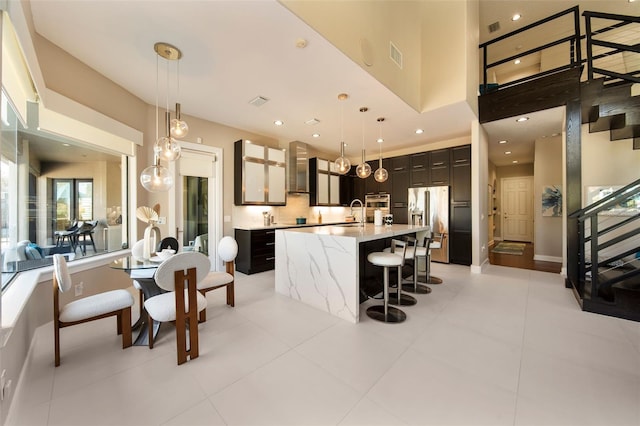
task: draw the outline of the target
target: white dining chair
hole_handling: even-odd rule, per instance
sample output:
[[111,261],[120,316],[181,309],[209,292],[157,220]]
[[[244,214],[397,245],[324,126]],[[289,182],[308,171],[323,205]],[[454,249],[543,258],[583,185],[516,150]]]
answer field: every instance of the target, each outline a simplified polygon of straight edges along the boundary
[[[151,297],[145,301],[144,306],[148,315],[148,323],[152,324],[153,320],[161,322],[175,322],[178,365],[182,364],[187,361],[187,357],[193,359],[199,357],[198,330],[198,313],[205,309],[207,304],[206,298],[197,291],[197,282],[205,278],[210,269],[210,263],[209,258],[198,252],[185,252],[174,255],[160,264],[157,269],[154,278],[157,285],[168,292]],[[149,348],[152,349],[154,345],[153,333],[149,333]],[[187,342],[187,329],[189,337],[189,342]]]
[[[202,281],[198,282],[198,290],[204,297],[209,291],[224,287],[226,288],[226,304],[232,307],[235,306],[235,286],[234,282],[235,276],[235,261],[238,251],[238,246],[236,240],[230,236],[226,236],[221,239],[218,245],[218,254],[220,258],[225,264],[225,272],[221,271],[210,271]],[[203,310],[200,314],[199,322],[206,322],[206,310]]]
[[71,302],[61,307],[59,299],[60,293],[64,293],[71,289],[73,285],[65,257],[56,253],[53,257],[54,266],[53,281],[54,334],[55,367],[60,366],[60,329],[79,324],[112,316],[117,316],[117,333],[122,335],[122,349],[132,346],[131,315],[131,306],[135,303],[132,295],[124,289],[113,290],[82,298]]

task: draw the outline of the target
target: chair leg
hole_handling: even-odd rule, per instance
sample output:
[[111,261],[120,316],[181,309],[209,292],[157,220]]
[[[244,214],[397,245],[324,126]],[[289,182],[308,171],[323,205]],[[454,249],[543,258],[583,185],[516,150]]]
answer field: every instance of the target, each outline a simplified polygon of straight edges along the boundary
[[94,239],[93,238],[92,234],[89,235],[91,242],[92,246],[94,251],[94,253],[98,253],[97,252]]
[[[203,323],[206,322],[206,308],[201,311],[200,310],[198,321],[199,323]],[[201,294],[205,297],[206,297],[206,291],[200,291]]]
[[148,335],[149,349],[153,349],[154,344],[154,340],[153,333],[154,332],[153,327],[153,320],[151,316],[147,313],[147,323]]
[[132,346],[132,341],[131,318],[131,308],[130,307],[123,309],[119,315],[120,319],[120,327],[122,334],[122,339],[123,349]]
[[122,327],[122,310],[116,314],[117,320],[117,335],[121,335],[123,330]]
[[58,367],[60,364],[60,330],[58,320],[57,318],[54,318],[54,343],[55,363],[55,367]]
[[141,289],[139,289],[139,316],[141,319],[144,314],[144,295]]
[[227,299],[227,305],[234,307],[235,305],[234,285],[234,281],[230,282],[232,283],[227,284],[226,289],[227,295],[226,293]]

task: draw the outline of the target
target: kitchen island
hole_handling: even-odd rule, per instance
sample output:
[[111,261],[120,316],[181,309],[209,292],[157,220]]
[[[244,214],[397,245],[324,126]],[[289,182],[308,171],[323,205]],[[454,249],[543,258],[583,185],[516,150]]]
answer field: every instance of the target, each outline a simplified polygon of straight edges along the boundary
[[276,230],[275,241],[275,288],[277,292],[330,313],[353,323],[359,322],[360,287],[366,256],[364,245],[376,241],[382,243],[389,238],[398,237],[409,234],[415,234],[420,239],[429,231],[429,227],[425,226],[396,224],[388,226],[375,226],[371,224],[352,224],[344,226],[330,226],[299,228]]

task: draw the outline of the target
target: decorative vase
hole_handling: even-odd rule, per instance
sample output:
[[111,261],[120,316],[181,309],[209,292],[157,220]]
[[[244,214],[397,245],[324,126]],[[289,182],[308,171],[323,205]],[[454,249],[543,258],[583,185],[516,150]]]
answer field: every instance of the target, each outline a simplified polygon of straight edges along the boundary
[[158,242],[161,240],[160,230],[156,225],[155,227],[155,222],[149,222],[149,224],[145,230],[144,235],[143,260],[149,260],[154,253],[155,253]]

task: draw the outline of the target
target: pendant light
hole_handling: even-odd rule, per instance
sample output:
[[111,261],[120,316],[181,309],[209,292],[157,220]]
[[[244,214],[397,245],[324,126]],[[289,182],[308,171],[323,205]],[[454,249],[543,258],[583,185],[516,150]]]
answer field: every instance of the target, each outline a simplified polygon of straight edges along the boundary
[[151,192],[161,192],[168,191],[173,186],[174,182],[173,176],[169,170],[161,165],[159,156],[154,153],[154,164],[144,169],[140,176],[140,182],[145,189]]
[[[356,171],[356,175],[360,178],[364,179],[368,178],[371,174],[371,168],[369,164],[365,160],[365,145],[364,122],[364,117],[363,115],[362,126],[362,159],[361,163],[357,166]],[[368,111],[368,107],[361,107],[359,111],[363,113]]]
[[[188,134],[189,128],[188,124],[181,118],[181,104],[176,101],[175,108],[176,117],[170,121],[170,133],[172,137],[180,139],[184,138]],[[179,60],[177,63],[177,70],[176,74],[177,78],[176,87],[177,85],[176,97],[179,101],[180,94],[179,67]]]
[[[340,152],[340,156],[334,161],[336,168],[337,172],[342,175],[348,173],[351,168],[351,163],[349,159],[345,157],[344,153],[344,149],[346,145],[344,141],[344,106],[342,106],[341,111],[341,133]],[[342,93],[338,95],[338,101],[343,101],[348,98],[348,94]]]
[[[176,47],[164,42],[159,42],[154,44],[154,50],[157,54],[156,59],[156,140],[153,147],[154,159],[153,165],[148,167],[143,170],[140,176],[140,181],[143,187],[151,192],[158,192],[167,191],[173,186],[174,180],[172,174],[167,168],[162,166],[161,161],[175,161],[180,157],[181,151],[180,143],[173,136],[178,136],[183,137],[188,131],[188,125],[180,119],[180,104],[176,102],[176,120],[171,120],[171,115],[168,107],[169,103],[169,61],[179,61],[182,56],[181,51]],[[159,128],[158,118],[159,116],[159,57],[164,58],[167,62],[165,127],[165,136],[159,137],[158,127]],[[178,123],[174,126],[178,130],[172,130],[172,123],[176,122],[177,118]]]
[[377,141],[379,144],[379,164],[377,169],[374,174],[374,178],[376,181],[381,183],[386,181],[388,178],[388,174],[387,170],[383,168],[382,161],[382,153],[381,148],[384,141],[382,137],[382,123],[385,119],[383,116],[377,119],[379,125],[380,131],[379,138]]

